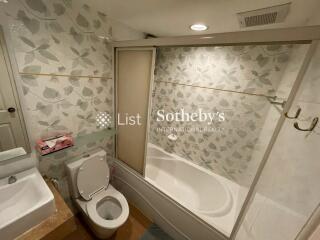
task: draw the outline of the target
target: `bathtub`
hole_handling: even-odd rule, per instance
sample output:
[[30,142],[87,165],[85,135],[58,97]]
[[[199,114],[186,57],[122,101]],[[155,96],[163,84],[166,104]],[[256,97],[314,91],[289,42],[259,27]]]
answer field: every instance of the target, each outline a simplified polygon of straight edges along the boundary
[[154,144],[149,143],[148,145],[145,172],[145,179],[151,184],[170,197],[175,201],[214,227],[227,236],[229,236],[231,232],[237,216],[245,196],[245,191],[237,184],[223,177],[201,167],[174,154],[169,153]]

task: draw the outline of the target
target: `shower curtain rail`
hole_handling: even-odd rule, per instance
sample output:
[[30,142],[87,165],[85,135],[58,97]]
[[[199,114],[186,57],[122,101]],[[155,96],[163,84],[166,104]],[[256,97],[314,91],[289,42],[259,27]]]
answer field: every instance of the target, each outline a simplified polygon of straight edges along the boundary
[[263,94],[255,93],[241,92],[241,91],[222,89],[218,88],[201,86],[189,84],[179,83],[167,81],[156,80],[155,82],[165,83],[169,83],[169,84],[185,86],[199,88],[213,90],[221,91],[226,92],[242,94],[254,96],[258,96],[267,98],[271,104],[275,104],[282,105],[286,102],[285,101],[281,102],[278,102],[274,100],[280,99],[284,100],[284,98],[277,97],[276,95],[271,95],[273,96]]

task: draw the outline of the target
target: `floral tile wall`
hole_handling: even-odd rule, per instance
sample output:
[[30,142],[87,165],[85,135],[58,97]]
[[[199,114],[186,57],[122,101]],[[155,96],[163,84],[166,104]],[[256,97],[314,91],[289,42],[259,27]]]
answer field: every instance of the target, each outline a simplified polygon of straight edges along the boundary
[[155,81],[166,81],[203,86],[221,89],[274,96],[286,98],[289,92],[285,91],[278,92],[278,88],[281,82],[280,80],[284,72],[290,57],[294,45],[263,45],[259,46],[253,45],[248,46],[212,47],[167,47],[159,48],[157,53],[156,76]]
[[[281,101],[287,98],[300,66],[303,55],[296,57],[297,53],[305,53],[304,45],[260,45],[262,46],[210,47],[162,47],[157,49],[156,67],[152,103],[152,116],[150,129],[149,140],[167,151],[172,152],[213,172],[228,178],[244,186],[249,186],[255,174],[255,170],[262,157],[268,141],[263,141],[262,130],[266,122],[272,106],[266,97],[253,95],[249,94],[262,94],[269,96],[279,96]],[[167,112],[176,112],[183,108],[187,112],[195,112],[200,108],[205,112],[225,112],[225,122],[214,122],[211,127],[217,130],[203,131],[158,131],[171,127],[179,128],[205,127],[207,123],[195,122],[180,122],[156,121],[158,109]],[[171,132],[178,136],[177,141],[172,141],[167,137]],[[295,62],[294,67],[289,67],[291,62]],[[248,94],[241,94],[236,92],[243,92]],[[228,90],[221,91],[215,89]],[[191,86],[200,86],[200,88]],[[185,84],[180,85],[174,83]]]
[[[80,2],[68,0],[12,0],[1,6],[0,13],[6,21],[5,27],[9,29],[11,42],[20,77],[17,81],[21,82],[23,93],[20,97],[23,104],[30,142],[33,148],[36,139],[53,136],[59,133],[67,133],[72,132],[74,136],[84,135],[99,130],[96,125],[95,117],[98,112],[103,111],[113,114],[113,99],[112,56],[110,43],[113,38],[113,27],[111,21],[104,13],[90,5],[89,1],[84,4],[79,4]],[[113,142],[112,138],[101,141],[91,142],[81,148],[76,148],[39,159],[40,171],[50,177],[58,178],[61,182],[61,188],[66,198],[68,198],[67,186],[63,162],[69,157],[97,147],[104,147],[109,155],[113,154]],[[128,32],[134,32],[134,38],[138,36],[142,38],[143,34],[128,28]],[[117,24],[117,28],[123,27],[122,31],[126,31],[126,27]]]

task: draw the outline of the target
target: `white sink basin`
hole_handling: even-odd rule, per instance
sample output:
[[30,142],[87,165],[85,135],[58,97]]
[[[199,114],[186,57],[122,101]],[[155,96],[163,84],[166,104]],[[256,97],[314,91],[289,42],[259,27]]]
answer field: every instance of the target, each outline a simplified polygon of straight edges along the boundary
[[8,184],[8,178],[0,179],[0,238],[4,240],[9,240],[13,239],[34,226],[38,224],[55,212],[55,208],[54,197],[52,193],[36,168],[33,168],[14,175],[17,179],[16,183]]

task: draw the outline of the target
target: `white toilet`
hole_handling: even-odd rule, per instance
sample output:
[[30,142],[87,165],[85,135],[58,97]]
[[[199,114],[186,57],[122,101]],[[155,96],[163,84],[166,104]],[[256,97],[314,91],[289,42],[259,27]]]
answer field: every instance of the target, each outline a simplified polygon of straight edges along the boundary
[[128,217],[129,213],[129,207],[125,197],[112,186],[109,182],[110,174],[108,165],[106,159],[106,152],[102,148],[93,153],[85,155],[81,158],[75,159],[66,164],[72,195],[76,204],[80,209],[89,225],[97,237],[104,239],[110,237],[120,226],[124,224]]

